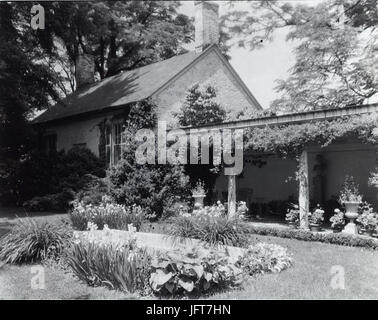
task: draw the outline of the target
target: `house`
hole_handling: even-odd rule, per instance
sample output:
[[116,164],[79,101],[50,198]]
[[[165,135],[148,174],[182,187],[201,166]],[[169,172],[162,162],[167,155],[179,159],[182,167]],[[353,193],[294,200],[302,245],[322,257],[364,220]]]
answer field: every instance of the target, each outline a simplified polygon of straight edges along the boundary
[[[173,123],[173,112],[178,110],[185,96],[187,90],[193,83],[210,84],[217,90],[217,98],[226,110],[234,110],[246,108],[261,109],[260,105],[229,63],[222,54],[217,45],[219,38],[218,11],[218,5],[210,2],[195,1],[195,51],[176,56],[169,59],[119,74],[94,83],[94,65],[89,55],[80,54],[77,63],[77,78],[78,90],[73,93],[34,120],[34,125],[42,137],[44,149],[67,150],[75,146],[86,146],[98,156],[105,154],[108,165],[116,162],[120,159],[122,123],[131,105],[148,98],[152,99],[157,105],[158,120],[166,120],[168,124]],[[106,146],[100,143],[102,131],[101,126],[105,126]]]
[[[93,84],[93,64],[88,56],[80,55],[77,64],[79,89],[62,101],[38,117],[33,123],[43,138],[46,149],[67,150],[75,146],[86,146],[98,156],[105,156],[108,165],[114,164],[120,157],[122,124],[130,107],[137,102],[149,98],[153,100],[158,107],[158,119],[173,123],[172,112],[178,110],[185,96],[187,89],[194,83],[209,83],[217,89],[217,99],[227,110],[236,110],[248,107],[258,110],[263,109],[229,63],[222,55],[217,45],[219,36],[218,19],[218,5],[210,2],[197,1],[195,21],[195,51],[177,56],[105,79]],[[243,200],[247,202],[254,213],[278,213],[282,219],[285,213],[280,204],[299,200],[302,219],[316,203],[338,206],[336,199],[346,175],[353,175],[360,187],[360,191],[366,200],[376,206],[378,205],[376,190],[368,185],[369,176],[378,164],[378,146],[373,143],[363,143],[351,133],[344,137],[340,137],[327,146],[323,146],[315,141],[303,150],[298,160],[290,157],[284,158],[273,152],[263,152],[251,149],[244,152],[244,172],[238,176],[219,176],[212,191],[213,199],[228,201],[229,208],[234,209],[236,200]],[[318,123],[353,116],[369,116],[376,121],[378,113],[378,103],[333,110],[322,110],[209,125],[201,128],[208,130],[263,128],[273,126],[287,126],[305,123]],[[295,177],[298,167],[304,172],[302,179],[296,181]],[[101,144],[102,135],[105,135],[105,144]]]

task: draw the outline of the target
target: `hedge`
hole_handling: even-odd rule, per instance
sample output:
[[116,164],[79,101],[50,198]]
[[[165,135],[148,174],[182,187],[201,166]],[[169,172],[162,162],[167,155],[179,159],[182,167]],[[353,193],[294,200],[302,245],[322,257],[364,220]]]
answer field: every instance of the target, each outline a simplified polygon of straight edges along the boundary
[[279,228],[264,226],[249,225],[248,227],[250,232],[254,234],[274,236],[284,238],[288,238],[306,241],[316,241],[333,244],[356,247],[364,247],[369,249],[378,250],[378,239],[366,237],[367,236],[354,235],[342,233],[336,233],[314,232],[306,230],[296,229],[283,228]]

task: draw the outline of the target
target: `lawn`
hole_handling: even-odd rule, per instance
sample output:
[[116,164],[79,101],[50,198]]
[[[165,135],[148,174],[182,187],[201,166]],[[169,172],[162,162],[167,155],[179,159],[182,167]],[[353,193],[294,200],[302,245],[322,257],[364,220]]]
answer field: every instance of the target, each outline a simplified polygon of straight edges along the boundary
[[[378,299],[378,253],[364,249],[352,247],[347,247],[321,243],[278,238],[265,236],[252,236],[253,240],[279,244],[287,248],[293,257],[293,267],[278,274],[267,274],[258,276],[248,281],[242,289],[217,294],[210,297],[212,299],[364,299]],[[32,290],[30,283],[32,276],[30,266],[13,266],[5,265],[0,270],[0,299],[134,299],[138,297],[105,288],[92,288],[81,282],[68,272],[49,267],[45,268],[45,278],[46,288],[42,290]],[[345,289],[334,290],[331,286],[331,267],[338,265],[345,268]]]
[[[214,295],[211,299],[378,299],[378,252],[354,247],[348,247],[316,242],[309,242],[292,239],[287,239],[265,236],[253,236],[254,241],[261,241],[278,244],[286,247],[293,257],[293,266],[279,274],[266,274],[250,280],[241,290]],[[336,275],[331,273],[332,266],[342,266],[345,271],[345,289],[333,289],[331,285],[332,276]]]

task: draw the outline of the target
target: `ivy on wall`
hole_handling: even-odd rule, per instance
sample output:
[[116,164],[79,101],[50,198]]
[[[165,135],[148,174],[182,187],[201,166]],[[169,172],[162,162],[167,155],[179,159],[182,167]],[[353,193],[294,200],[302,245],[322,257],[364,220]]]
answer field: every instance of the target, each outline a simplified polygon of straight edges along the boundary
[[251,150],[263,152],[274,152],[284,157],[297,157],[305,147],[310,145],[317,144],[324,147],[335,141],[337,139],[345,137],[357,137],[361,142],[376,144],[378,143],[378,115],[365,114],[367,115],[347,116],[342,117],[332,120],[324,120],[314,121],[298,124],[291,124],[271,126],[267,126],[260,128],[249,128],[244,131],[244,146],[245,150]]

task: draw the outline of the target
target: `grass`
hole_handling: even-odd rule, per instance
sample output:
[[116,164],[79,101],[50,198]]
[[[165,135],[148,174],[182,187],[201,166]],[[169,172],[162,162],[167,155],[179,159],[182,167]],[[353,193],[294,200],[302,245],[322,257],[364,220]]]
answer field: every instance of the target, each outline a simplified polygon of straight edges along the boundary
[[[287,248],[294,258],[292,267],[280,273],[260,275],[248,281],[242,289],[220,293],[209,297],[211,299],[362,299],[378,299],[378,252],[356,247],[349,247],[316,242],[310,242],[269,236],[251,235],[252,242],[260,241],[277,244]],[[92,288],[81,282],[70,273],[54,268],[46,267],[45,271],[46,279],[46,290],[32,290],[30,286],[31,274],[30,265],[17,266],[6,265],[0,268],[0,299],[132,299],[137,297],[105,288]],[[331,272],[332,266],[342,266],[345,270],[345,290],[334,290],[331,286],[332,276]],[[152,224],[145,226],[144,231],[159,232],[165,233],[169,228],[169,224]],[[3,228],[0,224],[0,237]]]
[[92,288],[81,282],[71,274],[60,269],[48,267],[45,268],[45,289],[32,289],[31,284],[31,278],[37,274],[31,274],[31,265],[24,265],[20,266],[10,265],[5,265],[0,268],[0,300],[5,299],[33,299],[53,300],[68,299],[117,299],[135,299],[137,296],[130,295],[114,290],[110,290],[104,287]]
[[[308,242],[292,239],[286,239],[274,237],[253,235],[253,240],[277,244],[286,247],[293,257],[293,267],[277,274],[266,274],[249,280],[241,290],[221,293],[210,297],[212,299],[335,299],[378,299],[378,253],[364,249],[327,244],[316,242]],[[332,266],[342,266],[345,271],[345,290],[340,289],[336,290],[332,289],[331,282],[333,276],[331,272]]]

